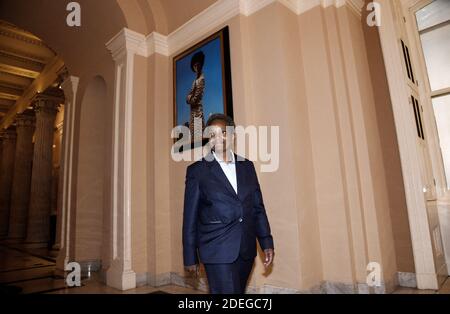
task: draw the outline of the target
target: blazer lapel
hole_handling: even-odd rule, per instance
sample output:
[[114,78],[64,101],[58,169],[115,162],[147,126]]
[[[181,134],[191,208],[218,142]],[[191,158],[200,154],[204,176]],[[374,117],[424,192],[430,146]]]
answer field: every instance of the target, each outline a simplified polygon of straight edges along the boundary
[[[206,161],[208,166],[209,166],[211,172],[226,188],[230,193],[236,197],[238,196],[235,191],[231,184],[226,176],[217,160],[216,161],[213,155],[212,157],[212,152],[210,157],[209,155],[207,160],[212,160],[208,158],[211,157],[213,161]],[[239,181],[237,181],[238,183],[238,193],[239,191]],[[236,166],[236,173],[237,171],[237,164]]]
[[244,194],[244,190],[246,186],[244,182],[245,174],[244,175],[244,170],[243,161],[238,160],[238,155],[234,154],[235,160],[236,175],[237,179],[237,184],[238,196],[242,201],[242,197]]

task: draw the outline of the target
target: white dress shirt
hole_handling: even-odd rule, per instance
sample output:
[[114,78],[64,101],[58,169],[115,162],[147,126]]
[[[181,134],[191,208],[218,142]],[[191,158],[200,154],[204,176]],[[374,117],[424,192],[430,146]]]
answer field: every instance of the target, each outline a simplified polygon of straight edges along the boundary
[[221,167],[228,180],[237,194],[237,180],[235,162],[234,152],[230,150],[231,156],[231,162],[226,162],[221,159],[216,155],[214,151],[213,152],[214,157]]

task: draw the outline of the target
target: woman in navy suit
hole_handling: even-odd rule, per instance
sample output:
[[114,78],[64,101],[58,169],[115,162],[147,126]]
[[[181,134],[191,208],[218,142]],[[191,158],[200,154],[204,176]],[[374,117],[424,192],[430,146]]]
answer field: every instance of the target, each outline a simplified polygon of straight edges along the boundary
[[211,152],[201,160],[194,163],[187,168],[183,220],[183,252],[184,264],[187,271],[198,275],[200,261],[204,264],[211,294],[243,294],[257,254],[256,246],[258,241],[265,254],[264,267],[268,267],[272,264],[274,256],[274,246],[270,228],[263,201],[262,194],[253,162],[235,154],[232,150],[235,124],[231,118],[222,114],[215,114],[210,117],[207,123],[207,131],[210,135]]

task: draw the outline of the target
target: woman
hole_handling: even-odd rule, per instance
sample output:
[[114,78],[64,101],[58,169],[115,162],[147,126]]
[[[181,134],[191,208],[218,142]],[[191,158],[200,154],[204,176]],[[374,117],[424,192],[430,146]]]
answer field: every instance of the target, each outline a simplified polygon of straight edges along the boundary
[[[191,107],[190,120],[190,124],[189,124],[191,135],[191,139],[196,140],[201,140],[204,127],[204,117],[202,100],[203,98],[205,86],[205,78],[203,72],[203,68],[205,57],[204,53],[201,50],[193,55],[191,62],[191,70],[196,74],[196,78],[193,82],[191,90],[187,96],[186,103]],[[199,126],[195,129],[194,124],[196,120],[199,125],[201,120],[201,129]]]

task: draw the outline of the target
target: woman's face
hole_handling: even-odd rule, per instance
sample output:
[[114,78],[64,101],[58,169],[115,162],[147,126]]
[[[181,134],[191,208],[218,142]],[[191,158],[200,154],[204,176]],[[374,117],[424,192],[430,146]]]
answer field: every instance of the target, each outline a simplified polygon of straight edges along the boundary
[[217,120],[212,122],[209,132],[210,143],[211,147],[214,147],[216,153],[221,153],[231,149],[233,145],[234,138],[234,134],[227,134],[226,129],[227,131],[226,123],[221,120]]
[[198,74],[201,72],[201,68],[199,63],[195,63],[193,66],[194,72]]

